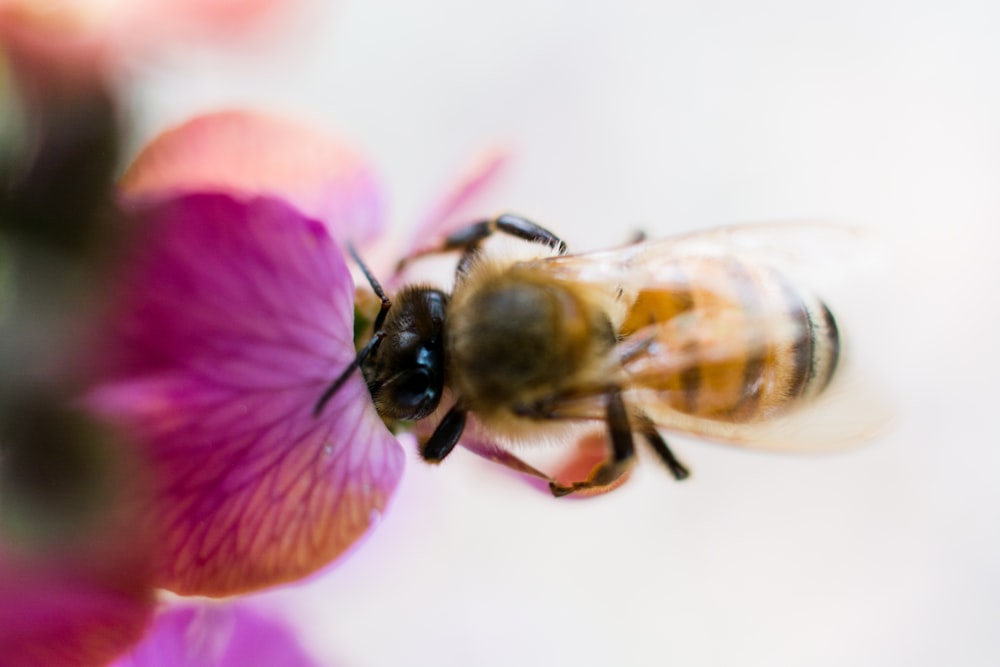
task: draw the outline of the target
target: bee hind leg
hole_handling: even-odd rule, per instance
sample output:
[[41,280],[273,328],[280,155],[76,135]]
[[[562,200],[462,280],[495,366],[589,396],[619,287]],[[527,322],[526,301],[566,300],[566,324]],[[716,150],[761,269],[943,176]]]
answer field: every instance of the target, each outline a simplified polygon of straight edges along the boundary
[[601,491],[617,485],[634,464],[635,460],[634,441],[627,409],[617,388],[607,394],[607,410],[606,417],[611,447],[611,456],[594,468],[585,481],[565,485],[554,481],[549,484],[552,494],[559,497],[577,492]]
[[690,477],[690,470],[676,458],[664,439],[650,419],[643,414],[640,418],[640,432],[661,460],[668,468],[675,479],[680,481]]

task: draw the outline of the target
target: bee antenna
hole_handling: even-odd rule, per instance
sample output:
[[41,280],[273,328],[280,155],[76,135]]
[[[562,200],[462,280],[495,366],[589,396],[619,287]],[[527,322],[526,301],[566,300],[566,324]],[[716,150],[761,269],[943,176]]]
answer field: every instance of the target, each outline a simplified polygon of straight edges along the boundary
[[379,282],[375,277],[371,270],[361,258],[358,253],[353,243],[348,242],[347,249],[351,257],[359,266],[370,285],[373,291],[379,298],[381,302],[380,310],[375,319],[373,328],[375,332],[380,331],[385,318],[388,311],[391,306],[391,302]]
[[385,336],[384,331],[377,331],[373,337],[358,353],[354,359],[344,370],[336,380],[326,389],[318,400],[313,410],[313,416],[318,417],[321,413],[326,405],[364,360],[378,345]]
[[361,269],[372,289],[381,302],[380,309],[374,321],[373,328],[373,337],[357,354],[353,361],[348,365],[340,375],[322,394],[313,409],[313,416],[318,417],[328,402],[337,392],[350,376],[361,364],[369,354],[375,350],[385,335],[382,327],[391,303],[384,290],[370,269],[361,258],[353,244],[348,241],[347,246],[348,253]]

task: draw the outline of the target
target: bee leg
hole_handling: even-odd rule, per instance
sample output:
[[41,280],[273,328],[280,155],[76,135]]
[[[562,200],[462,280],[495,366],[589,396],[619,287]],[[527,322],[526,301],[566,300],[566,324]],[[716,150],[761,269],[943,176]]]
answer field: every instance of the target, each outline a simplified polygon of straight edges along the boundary
[[640,432],[649,443],[654,451],[668,468],[675,479],[680,481],[690,477],[690,470],[680,462],[675,456],[660,433],[658,431],[652,421],[643,415],[640,420]]
[[607,393],[607,411],[606,416],[609,432],[609,439],[612,447],[611,456],[593,469],[585,481],[566,485],[550,481],[550,491],[557,497],[580,491],[604,489],[615,484],[631,467],[635,461],[634,441],[627,410],[618,388]]
[[524,240],[545,245],[561,254],[565,254],[568,250],[565,242],[548,230],[525,218],[512,214],[503,214],[492,221],[492,231],[499,231]]
[[458,270],[460,274],[477,251],[481,242],[496,232],[501,232],[530,242],[542,244],[563,254],[568,250],[565,242],[548,230],[527,219],[511,214],[504,214],[495,218],[476,222],[457,230],[446,237],[440,246],[415,253],[400,260],[397,265],[397,271],[402,270],[409,261],[421,256],[459,250],[463,251]]
[[467,411],[456,406],[452,407],[444,417],[428,440],[420,448],[420,456],[429,463],[439,463],[452,451],[459,440],[465,428]]

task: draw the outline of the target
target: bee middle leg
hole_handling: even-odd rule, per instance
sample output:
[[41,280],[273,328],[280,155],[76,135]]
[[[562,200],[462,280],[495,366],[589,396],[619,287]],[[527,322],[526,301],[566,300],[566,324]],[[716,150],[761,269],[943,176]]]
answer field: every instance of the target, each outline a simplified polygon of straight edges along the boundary
[[634,465],[635,459],[634,439],[627,409],[622,398],[620,390],[616,388],[606,394],[606,418],[611,449],[609,458],[595,467],[586,480],[566,485],[554,481],[549,483],[551,492],[558,497],[581,491],[606,489],[614,484]]

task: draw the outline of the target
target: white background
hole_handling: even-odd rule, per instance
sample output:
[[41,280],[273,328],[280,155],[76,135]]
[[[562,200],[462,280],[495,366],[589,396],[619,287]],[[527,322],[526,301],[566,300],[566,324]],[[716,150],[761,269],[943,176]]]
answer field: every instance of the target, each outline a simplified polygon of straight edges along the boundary
[[505,146],[514,159],[482,212],[516,209],[554,228],[579,249],[617,243],[638,226],[657,236],[735,221],[820,217],[859,224],[894,249],[867,294],[876,305],[850,333],[865,342],[870,371],[898,407],[895,429],[870,446],[831,457],[802,458],[751,453],[674,437],[675,450],[695,470],[693,479],[678,485],[650,460],[617,492],[589,501],[552,500],[462,450],[434,470],[409,453],[407,474],[379,529],[339,566],[308,584],[264,595],[259,605],[288,615],[311,650],[329,665],[1000,665],[1000,457],[997,412],[1000,183],[1000,6],[996,2],[792,1],[573,2],[552,0],[343,2],[309,5],[283,24],[282,38],[228,50],[184,48],[142,67],[143,85],[135,97],[138,139],[203,109],[246,105],[304,117],[351,141],[377,164],[385,181],[394,225],[412,224],[469,161],[491,146]]

